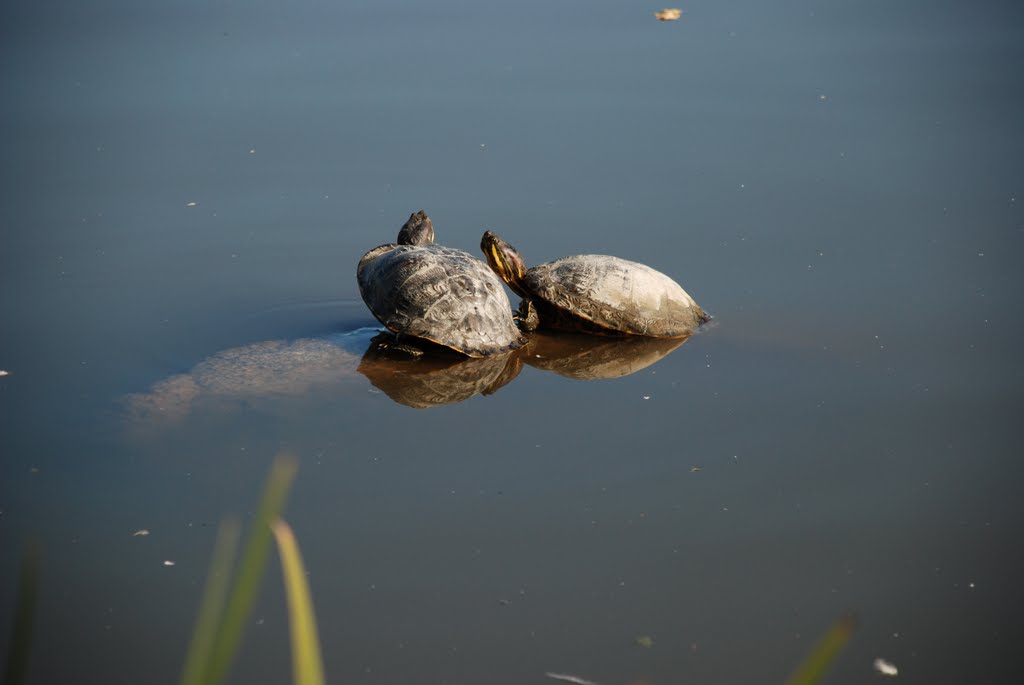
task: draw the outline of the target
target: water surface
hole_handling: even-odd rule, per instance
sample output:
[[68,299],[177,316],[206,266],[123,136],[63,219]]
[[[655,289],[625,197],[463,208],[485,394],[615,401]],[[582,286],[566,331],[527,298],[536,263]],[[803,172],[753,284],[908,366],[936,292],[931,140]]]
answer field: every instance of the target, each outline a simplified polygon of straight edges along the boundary
[[[888,2],[692,4],[677,23],[657,23],[650,8],[628,3],[431,3],[7,3],[1,10],[0,213],[0,454],[0,616],[10,616],[19,554],[30,536],[42,544],[41,593],[29,683],[176,682],[219,519],[251,512],[273,454],[287,449],[302,463],[287,514],[306,556],[331,683],[543,683],[549,670],[602,682],[780,682],[839,614],[856,611],[861,625],[827,682],[865,683],[878,656],[898,665],[900,682],[1013,683],[1021,630],[1019,461],[1021,220],[1024,18],[1015,3]],[[677,279],[716,321],[651,365],[616,378],[582,379],[524,361],[463,396],[414,409],[360,370],[374,323],[356,291],[354,263],[422,207],[434,218],[439,242],[475,252],[483,229],[499,231],[533,264],[584,251],[643,261]],[[272,567],[231,682],[280,682],[290,677],[283,595]]]

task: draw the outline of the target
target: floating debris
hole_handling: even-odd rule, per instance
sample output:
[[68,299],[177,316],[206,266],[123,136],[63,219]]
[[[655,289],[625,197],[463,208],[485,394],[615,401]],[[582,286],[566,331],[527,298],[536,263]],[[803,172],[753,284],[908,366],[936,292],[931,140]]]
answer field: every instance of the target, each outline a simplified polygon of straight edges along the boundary
[[6,376],[10,375],[8,371],[4,370],[0,370],[0,377]]
[[597,685],[597,683],[574,675],[549,672],[546,672],[544,675],[549,678],[566,682],[573,683],[576,685]]
[[186,205],[186,207],[195,207],[197,206],[197,202],[191,201],[193,202],[188,202]]
[[690,472],[693,473],[699,472],[703,470],[701,466],[696,465],[691,467]]
[[654,12],[654,16],[660,21],[676,21],[680,19],[682,14],[682,9],[666,8],[658,12]]
[[644,648],[649,649],[654,646],[654,641],[652,637],[648,635],[642,635],[635,638],[634,642],[639,646]]
[[171,567],[175,566],[175,562],[171,560],[166,560],[163,562],[163,566],[167,567]]
[[151,532],[147,529],[140,529],[132,533],[132,536],[148,536]]
[[898,676],[898,668],[893,663],[881,658],[876,658],[873,663],[874,669],[880,673],[880,674],[888,676]]

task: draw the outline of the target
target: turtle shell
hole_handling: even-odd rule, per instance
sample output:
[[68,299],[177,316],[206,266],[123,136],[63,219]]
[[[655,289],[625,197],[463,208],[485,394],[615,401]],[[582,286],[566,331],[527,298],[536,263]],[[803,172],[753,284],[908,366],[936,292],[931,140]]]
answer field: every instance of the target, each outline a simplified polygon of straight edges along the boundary
[[471,357],[480,357],[519,347],[523,341],[512,318],[511,307],[502,283],[486,264],[463,251],[436,245],[419,246],[390,244],[378,247],[366,253],[358,263],[357,278],[362,297],[374,316],[391,331],[437,343]]
[[620,333],[671,338],[687,336],[710,318],[678,283],[661,272],[642,264],[611,256],[597,255],[576,255],[533,267],[526,273],[524,282],[546,326],[555,328],[603,333]]

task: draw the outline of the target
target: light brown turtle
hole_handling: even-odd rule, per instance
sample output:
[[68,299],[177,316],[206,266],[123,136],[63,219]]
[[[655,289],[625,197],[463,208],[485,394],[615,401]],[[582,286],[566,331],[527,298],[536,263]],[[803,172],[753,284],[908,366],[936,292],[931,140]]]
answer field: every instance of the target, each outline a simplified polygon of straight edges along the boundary
[[648,266],[612,256],[598,255],[580,255],[567,257],[528,269],[519,253],[509,244],[488,230],[482,237],[481,246],[490,266],[523,300],[520,310],[521,325],[528,329],[539,327],[604,334],[620,334],[667,338],[686,337],[710,318],[685,290],[668,276]]
[[365,254],[358,263],[357,278],[362,298],[377,319],[395,334],[430,341],[471,357],[481,357],[520,347],[523,340],[513,320],[509,301],[501,282],[485,263],[465,252],[433,244],[434,230],[430,218],[422,210],[413,214],[399,232],[397,242],[376,247]]

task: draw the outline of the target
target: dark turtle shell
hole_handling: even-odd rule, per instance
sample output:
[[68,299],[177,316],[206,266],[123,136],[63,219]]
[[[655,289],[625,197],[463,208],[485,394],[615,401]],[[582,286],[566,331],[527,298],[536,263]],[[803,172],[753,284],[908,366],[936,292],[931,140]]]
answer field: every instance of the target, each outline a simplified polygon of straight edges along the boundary
[[502,283],[486,264],[463,251],[436,245],[407,245],[389,244],[370,250],[359,260],[357,279],[362,297],[374,316],[391,331],[437,343],[471,357],[480,357],[519,347],[523,341],[512,318],[511,307]]
[[540,320],[546,327],[602,333],[621,333],[657,337],[676,338],[688,335],[710,318],[679,284],[664,274],[648,266],[616,257],[600,255],[578,255],[535,266],[525,274],[524,284],[539,312]]

